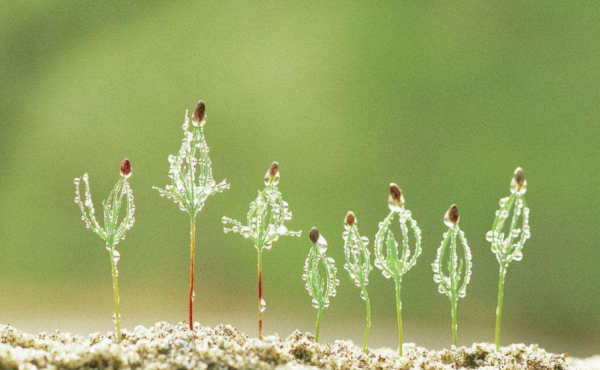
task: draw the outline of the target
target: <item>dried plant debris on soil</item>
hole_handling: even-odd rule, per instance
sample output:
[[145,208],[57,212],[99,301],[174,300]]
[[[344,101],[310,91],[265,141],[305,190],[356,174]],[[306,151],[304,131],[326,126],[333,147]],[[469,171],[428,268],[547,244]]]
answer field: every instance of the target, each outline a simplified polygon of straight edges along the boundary
[[266,336],[261,340],[250,338],[229,325],[221,325],[214,328],[197,325],[192,333],[186,324],[171,325],[167,323],[158,323],[150,328],[139,326],[132,331],[124,330],[122,344],[116,344],[114,334],[105,335],[97,333],[85,337],[58,332],[35,335],[25,334],[9,326],[0,326],[0,369],[58,368],[63,369],[90,368],[203,369],[452,369],[463,368],[516,369],[570,369],[565,355],[550,354],[536,346],[514,345],[503,348],[502,353],[496,353],[492,344],[475,344],[469,347],[437,351],[431,351],[408,344],[404,345],[405,356],[401,357],[392,349],[369,350],[365,355],[353,342],[340,340],[330,343],[316,343],[312,334],[296,331],[285,340],[275,336]]

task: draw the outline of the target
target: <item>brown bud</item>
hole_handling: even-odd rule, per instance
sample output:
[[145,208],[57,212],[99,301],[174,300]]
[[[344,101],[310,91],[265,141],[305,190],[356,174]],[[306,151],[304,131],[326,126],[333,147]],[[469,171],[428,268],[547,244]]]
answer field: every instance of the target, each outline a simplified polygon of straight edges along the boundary
[[194,121],[199,122],[201,122],[205,117],[206,110],[206,106],[204,102],[200,100],[197,105],[194,111],[193,117]]
[[525,180],[523,171],[521,167],[517,167],[514,173],[514,180],[518,189],[521,189],[523,186]]
[[315,227],[314,227],[310,230],[309,235],[309,237],[310,241],[314,244],[316,244],[319,239],[320,235],[320,234],[317,228]]
[[278,172],[278,164],[277,162],[273,162],[270,167],[269,170],[269,178],[271,182],[273,181]]
[[396,204],[403,205],[404,201],[402,194],[402,190],[399,188],[397,184],[391,182],[390,187],[390,200],[391,200]]
[[452,224],[456,224],[458,223],[460,218],[458,208],[456,204],[454,204],[449,208],[448,213],[448,219]]
[[130,160],[126,158],[122,162],[120,169],[121,174],[125,177],[129,176],[131,172],[132,169]]
[[356,218],[353,212],[349,211],[346,216],[346,224],[350,226],[353,226],[356,220]]

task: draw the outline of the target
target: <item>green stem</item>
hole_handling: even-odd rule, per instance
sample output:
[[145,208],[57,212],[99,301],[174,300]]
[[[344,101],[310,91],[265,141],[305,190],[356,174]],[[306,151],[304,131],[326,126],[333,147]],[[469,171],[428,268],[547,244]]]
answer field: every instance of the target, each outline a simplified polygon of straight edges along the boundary
[[500,268],[499,276],[498,299],[498,303],[496,313],[496,321],[495,338],[496,350],[500,352],[500,331],[501,325],[502,307],[504,291],[504,285],[506,269],[505,265],[501,265]]
[[364,339],[362,350],[365,354],[367,351],[367,346],[370,328],[371,326],[371,316],[370,303],[366,288],[363,284],[362,289],[365,298],[366,308],[366,325]]
[[195,279],[194,271],[195,253],[195,217],[191,216],[190,219],[190,275],[189,298],[189,320],[188,318],[189,325],[189,329],[193,330],[194,321],[193,316],[194,287]]
[[112,242],[110,244],[110,253],[111,265],[113,284],[113,290],[115,309],[115,321],[116,327],[117,343],[121,343],[120,313],[120,300],[119,295],[117,273],[117,269],[116,264],[114,258],[114,246]]
[[257,262],[258,270],[258,339],[262,339],[263,326],[262,313],[263,310],[262,303],[262,252],[260,247],[258,250],[258,264]]
[[401,295],[401,280],[395,280],[396,284],[396,307],[397,315],[398,329],[399,343],[398,352],[400,356],[403,356],[403,330],[401,310],[402,310]]
[[318,309],[317,320],[316,319],[315,336],[316,342],[319,342],[319,338],[320,328],[321,319],[324,307],[321,304]]
[[457,331],[458,333],[457,316],[457,299],[453,299],[455,300],[451,300],[451,309],[452,321],[453,341],[454,346],[458,346],[458,336]]

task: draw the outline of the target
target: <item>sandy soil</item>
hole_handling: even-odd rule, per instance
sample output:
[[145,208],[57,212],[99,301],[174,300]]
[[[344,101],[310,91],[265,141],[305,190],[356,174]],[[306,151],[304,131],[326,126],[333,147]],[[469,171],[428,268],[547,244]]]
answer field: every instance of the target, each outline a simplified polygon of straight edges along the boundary
[[340,340],[330,343],[316,343],[310,333],[293,332],[286,340],[275,336],[267,336],[261,341],[255,338],[250,338],[229,325],[221,325],[215,328],[203,327],[197,324],[194,332],[189,331],[185,323],[174,325],[159,323],[149,328],[140,326],[131,331],[124,331],[122,344],[116,344],[114,333],[105,334],[95,333],[85,337],[58,332],[27,335],[9,326],[0,326],[0,369],[13,369],[59,368],[64,369],[94,368],[199,369],[463,369],[556,369],[593,368],[593,362],[587,363],[567,360],[565,355],[550,354],[535,345],[516,344],[503,348],[500,354],[494,351],[493,345],[484,343],[438,351],[430,351],[412,344],[404,344],[405,357],[399,357],[396,351],[389,349],[369,350],[365,355],[353,342]]

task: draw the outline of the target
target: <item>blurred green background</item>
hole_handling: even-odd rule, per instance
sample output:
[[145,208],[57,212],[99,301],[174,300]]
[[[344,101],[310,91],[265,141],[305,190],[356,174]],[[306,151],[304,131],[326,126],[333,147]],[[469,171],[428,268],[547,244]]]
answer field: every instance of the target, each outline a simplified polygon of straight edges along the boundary
[[[502,342],[538,343],[549,350],[583,356],[597,353],[600,346],[599,160],[600,78],[600,8],[597,2],[502,1],[336,2],[229,1],[215,2],[88,2],[2,1],[0,9],[0,321],[30,332],[58,329],[80,333],[113,330],[109,258],[99,238],[84,228],[73,200],[73,179],[88,171],[97,208],[116,180],[121,159],[129,156],[134,166],[133,186],[137,205],[137,222],[120,248],[120,284],[124,327],[187,319],[189,236],[187,217],[150,187],[167,184],[167,156],[179,149],[183,116],[201,97],[208,104],[207,136],[216,180],[227,178],[233,189],[210,198],[198,221],[196,318],[204,325],[227,323],[255,336],[256,252],[246,239],[221,233],[221,216],[243,218],[271,161],[280,161],[282,191],[295,216],[288,226],[305,232],[318,225],[340,267],[341,287],[323,318],[322,335],[326,340],[346,338],[361,342],[365,308],[342,265],[342,221],[348,209],[357,213],[362,233],[372,239],[387,211],[387,185],[397,181],[423,231],[424,250],[417,266],[404,277],[403,290],[405,339],[434,349],[451,345],[449,300],[437,292],[430,266],[445,228],[442,218],[450,203],[461,207],[463,228],[473,249],[474,271],[467,297],[459,303],[459,342],[493,341],[498,266],[484,235],[491,225],[499,198],[506,196],[514,167],[523,166],[529,185],[532,237],[525,247],[523,261],[511,264],[507,277]],[[286,336],[296,329],[312,331],[316,314],[300,280],[308,239],[282,238],[265,256],[265,331]],[[395,347],[397,341],[393,284],[374,269],[370,286],[373,314],[371,345]]]

